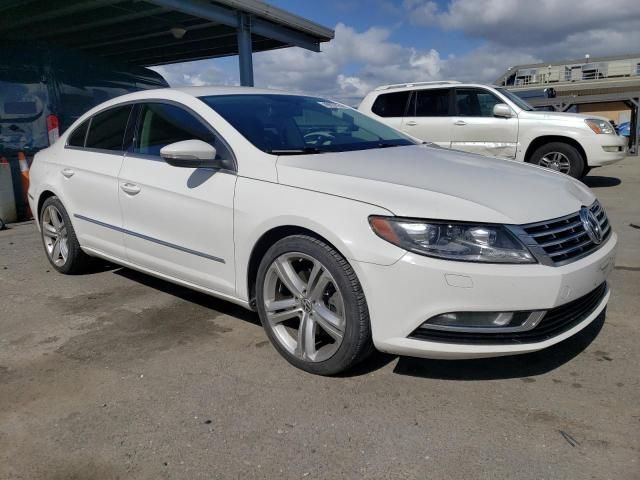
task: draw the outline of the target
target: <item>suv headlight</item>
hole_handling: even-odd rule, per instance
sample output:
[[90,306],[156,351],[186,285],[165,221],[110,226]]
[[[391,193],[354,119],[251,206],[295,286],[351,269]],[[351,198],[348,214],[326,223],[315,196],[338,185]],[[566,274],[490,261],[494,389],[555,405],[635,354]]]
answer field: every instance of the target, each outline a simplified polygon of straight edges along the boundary
[[503,225],[462,223],[441,221],[426,221],[396,217],[370,216],[369,221],[372,229],[378,236],[399,247],[418,254],[450,260],[493,263],[536,263],[535,259],[525,246],[510,232]]
[[599,134],[613,134],[616,132],[610,122],[604,120],[598,119],[586,119],[585,122],[594,133]]

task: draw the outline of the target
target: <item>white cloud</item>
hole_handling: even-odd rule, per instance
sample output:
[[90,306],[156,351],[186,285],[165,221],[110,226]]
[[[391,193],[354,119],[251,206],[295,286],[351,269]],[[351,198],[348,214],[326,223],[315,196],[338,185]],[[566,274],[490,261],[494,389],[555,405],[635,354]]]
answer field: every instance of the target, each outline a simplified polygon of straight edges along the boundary
[[636,0],[582,0],[578,1],[560,0],[451,0],[445,9],[441,9],[431,0],[405,0],[404,5],[411,23],[431,27],[436,26],[449,30],[461,31],[466,35],[484,40],[493,45],[517,49],[523,52],[553,59],[580,56],[586,53],[594,55],[605,55],[636,51],[640,35],[640,2]]
[[224,70],[218,67],[210,60],[199,61],[168,65],[153,67],[151,68],[163,76],[171,86],[186,86],[221,85],[234,85],[238,83],[235,77]]
[[[640,43],[640,0],[584,0],[577,2],[566,0],[452,0],[442,9],[432,0],[405,0],[392,8],[403,9],[414,28],[438,28],[444,32],[455,31],[479,39],[475,48],[461,55],[447,56],[432,48],[405,46],[391,40],[393,29],[373,27],[361,31],[340,22],[335,28],[335,39],[322,45],[323,52],[317,53],[297,48],[290,48],[254,54],[255,85],[331,97],[355,105],[369,91],[381,84],[449,79],[465,81],[490,82],[497,79],[509,66],[568,58],[579,58],[588,53],[592,56],[619,54],[635,51]],[[195,84],[238,84],[237,68],[219,68],[213,60],[156,68],[172,85]]]

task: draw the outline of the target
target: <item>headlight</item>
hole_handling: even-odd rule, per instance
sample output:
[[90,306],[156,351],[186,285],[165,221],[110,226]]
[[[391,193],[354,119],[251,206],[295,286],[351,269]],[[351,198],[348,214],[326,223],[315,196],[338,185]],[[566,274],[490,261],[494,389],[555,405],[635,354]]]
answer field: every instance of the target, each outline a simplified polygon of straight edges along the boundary
[[462,261],[494,263],[535,263],[533,256],[521,242],[503,226],[497,225],[475,224],[439,221],[424,221],[394,217],[372,216],[368,218],[372,229],[378,236],[403,249],[423,255],[451,260]]
[[614,134],[615,132],[613,127],[610,122],[605,120],[595,119],[586,119],[585,122],[591,129],[593,131],[597,134]]

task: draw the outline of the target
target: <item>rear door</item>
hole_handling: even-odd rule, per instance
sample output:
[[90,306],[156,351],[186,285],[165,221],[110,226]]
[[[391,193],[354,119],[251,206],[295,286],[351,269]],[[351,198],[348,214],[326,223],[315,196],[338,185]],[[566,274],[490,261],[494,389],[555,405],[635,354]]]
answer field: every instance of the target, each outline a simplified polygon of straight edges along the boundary
[[446,148],[450,148],[451,138],[451,132],[452,128],[450,118],[451,88],[439,88],[437,89],[423,89],[413,91],[410,101],[407,113],[402,123],[402,130],[407,133],[421,140],[433,143]]
[[455,115],[452,119],[452,139],[451,148],[467,151],[480,154],[505,158],[515,158],[517,148],[518,128],[518,119],[515,115],[509,118],[495,117],[492,112],[495,104],[504,102],[490,91],[482,88],[456,88],[454,98]]
[[110,108],[98,113],[74,129],[68,137],[64,157],[56,158],[59,163],[55,165],[61,184],[61,200],[72,218],[73,224],[81,245],[118,258],[124,258],[124,248],[121,230],[122,222],[118,196],[118,175],[122,165],[124,149],[123,145],[129,119],[132,115],[133,105],[129,104]]
[[[235,295],[233,224],[233,205],[236,180],[235,163],[229,148],[204,120],[186,107],[172,103],[150,102],[141,105],[133,146],[126,154],[119,181],[119,192],[123,215],[124,238],[128,260],[141,267],[228,295]],[[171,142],[198,139],[211,144],[216,148],[219,158],[227,163],[229,170],[216,170],[204,168],[188,168],[171,166],[160,158],[160,149]]]

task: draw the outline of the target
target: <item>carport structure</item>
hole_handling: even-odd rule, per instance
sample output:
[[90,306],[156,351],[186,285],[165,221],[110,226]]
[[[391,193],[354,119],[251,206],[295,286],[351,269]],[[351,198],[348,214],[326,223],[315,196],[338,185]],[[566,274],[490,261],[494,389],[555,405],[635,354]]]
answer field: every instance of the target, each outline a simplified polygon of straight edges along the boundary
[[518,65],[510,68],[494,82],[498,85],[503,86],[522,97],[534,107],[542,107],[564,112],[574,107],[578,113],[587,113],[616,104],[624,104],[629,111],[630,131],[629,150],[637,156],[640,152],[640,53],[616,56],[591,58],[587,55],[584,59],[567,60],[558,62]]
[[242,85],[253,86],[252,52],[295,46],[318,52],[321,43],[330,41],[334,36],[333,30],[257,0],[71,0],[61,3],[44,0],[4,0],[0,4],[0,39],[41,43],[80,51],[92,55],[139,66],[152,66],[235,55],[239,55],[240,80]]

